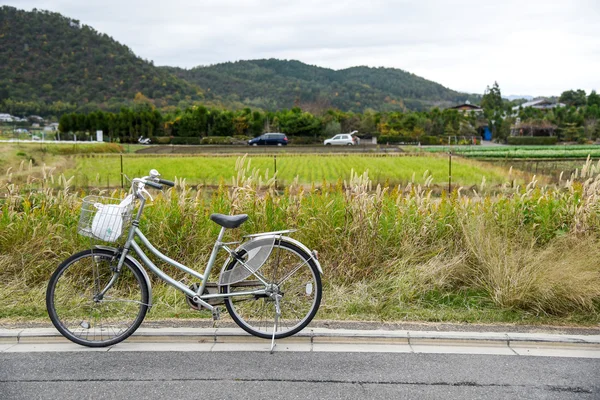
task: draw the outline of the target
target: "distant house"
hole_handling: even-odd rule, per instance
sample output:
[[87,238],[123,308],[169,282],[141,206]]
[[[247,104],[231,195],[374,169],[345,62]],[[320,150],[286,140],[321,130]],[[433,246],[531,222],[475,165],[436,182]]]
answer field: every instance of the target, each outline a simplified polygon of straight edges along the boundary
[[522,108],[527,108],[529,107],[537,109],[550,109],[558,107],[564,107],[565,104],[552,101],[544,98],[533,100],[512,108],[513,112],[515,112]]
[[58,123],[52,123],[46,126],[45,126],[43,130],[46,132],[56,132],[58,129]]
[[468,100],[463,103],[456,106],[450,107],[448,108],[450,109],[454,109],[466,114],[473,113],[482,113],[483,109],[479,106],[472,104],[471,104]]
[[9,114],[0,114],[0,122],[13,122],[13,117]]

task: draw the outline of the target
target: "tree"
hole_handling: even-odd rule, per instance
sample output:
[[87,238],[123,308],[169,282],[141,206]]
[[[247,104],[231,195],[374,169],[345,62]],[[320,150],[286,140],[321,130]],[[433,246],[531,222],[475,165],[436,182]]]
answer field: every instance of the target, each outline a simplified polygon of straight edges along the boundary
[[590,106],[597,105],[599,108],[600,106],[600,95],[597,94],[595,90],[592,90],[590,94],[587,99],[587,105]]
[[337,134],[341,133],[341,125],[338,121],[332,120],[325,126],[324,131],[325,135],[329,137],[335,136]]
[[503,101],[498,83],[494,81],[494,84],[491,89],[487,87],[482,98],[481,106],[486,114],[486,118],[494,114],[498,111],[501,111],[503,107]]
[[585,106],[587,102],[586,94],[584,90],[579,89],[575,91],[573,90],[564,91],[560,96],[559,101],[568,105],[569,106],[574,106],[576,107]]
[[499,129],[501,125],[504,112],[503,109],[503,102],[500,89],[498,83],[495,81],[492,88],[487,87],[482,99],[481,105],[484,110],[484,116],[492,128],[492,133],[493,137],[496,137],[496,129]]
[[561,139],[565,141],[579,141],[585,139],[584,132],[584,128],[579,126],[575,123],[564,123],[560,130]]
[[239,115],[235,117],[234,117],[232,123],[233,121],[234,132],[235,134],[240,136],[245,135],[247,131],[250,126],[246,115]]
[[59,132],[64,133],[65,133],[69,132],[73,130],[73,126],[71,114],[64,114],[60,117],[59,121],[59,125],[58,128]]
[[363,115],[358,131],[360,135],[371,135],[376,136],[378,135],[377,128],[377,117],[373,112],[368,112]]

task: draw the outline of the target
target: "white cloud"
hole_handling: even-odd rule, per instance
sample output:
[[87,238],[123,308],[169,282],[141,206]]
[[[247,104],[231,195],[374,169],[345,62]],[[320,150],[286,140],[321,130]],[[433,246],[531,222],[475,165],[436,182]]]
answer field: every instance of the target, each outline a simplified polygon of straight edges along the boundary
[[498,81],[504,94],[552,95],[571,88],[600,89],[600,23],[600,6],[597,0],[563,0],[445,1],[341,0],[309,0],[288,2],[273,0],[206,0],[136,1],[18,0],[4,3],[26,9],[48,9],[79,20],[127,45],[141,57],[154,60],[155,64],[189,67],[243,59],[272,58],[296,59],[311,64],[337,69],[358,65],[383,66],[403,69],[457,90],[482,93],[486,86]]

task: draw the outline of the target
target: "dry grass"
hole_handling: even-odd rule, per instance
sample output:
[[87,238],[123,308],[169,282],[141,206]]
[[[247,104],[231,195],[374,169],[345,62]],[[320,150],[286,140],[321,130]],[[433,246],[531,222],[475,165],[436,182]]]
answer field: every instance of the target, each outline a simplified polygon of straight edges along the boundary
[[[598,208],[600,181],[597,167],[587,163],[582,170],[557,186],[541,186],[535,179],[525,186],[504,185],[501,193],[493,197],[459,190],[437,197],[432,196],[431,180],[426,176],[400,187],[373,185],[367,174],[352,174],[347,181],[325,182],[318,188],[308,189],[293,181],[283,192],[275,190],[273,176],[263,175],[244,158],[238,160],[237,174],[231,183],[225,182],[216,190],[192,189],[181,179],[176,188],[165,191],[145,212],[142,228],[157,247],[186,264],[200,269],[204,264],[219,228],[207,219],[211,212],[249,213],[251,219],[238,230],[230,231],[228,240],[239,239],[243,234],[287,228],[301,228],[294,237],[319,251],[324,271],[325,294],[318,317],[340,319],[465,321],[480,322],[528,322],[597,324],[600,320],[600,265],[596,261],[599,255],[600,223]],[[23,184],[5,183],[0,186],[0,288],[0,318],[44,318],[45,310],[41,300],[47,279],[60,261],[90,243],[75,234],[78,219],[78,206],[82,193],[72,191],[69,179],[48,172],[37,181]],[[195,317],[196,313],[187,309],[182,295],[155,280],[155,299],[158,303],[148,317]],[[118,192],[108,193],[96,190],[102,195],[123,196]],[[180,273],[170,270],[177,279],[187,279]],[[48,188],[51,179],[58,190]]]

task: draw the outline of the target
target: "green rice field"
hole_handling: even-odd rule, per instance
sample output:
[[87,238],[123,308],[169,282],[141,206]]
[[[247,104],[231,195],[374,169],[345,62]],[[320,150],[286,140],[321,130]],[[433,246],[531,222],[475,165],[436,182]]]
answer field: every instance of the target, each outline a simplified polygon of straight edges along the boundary
[[450,147],[444,146],[423,148],[425,152],[438,153],[451,151],[455,154],[470,158],[483,159],[495,159],[499,158],[514,159],[571,159],[575,158],[584,159],[588,157],[595,158],[600,158],[600,145],[558,145],[554,146],[491,146],[487,147],[477,146],[466,146]]
[[[390,156],[340,155],[278,155],[276,159],[272,156],[248,156],[252,168],[256,168],[265,180],[273,177],[276,162],[278,183],[282,185],[289,184],[297,177],[300,184],[319,184],[325,181],[330,182],[349,179],[352,169],[360,175],[368,170],[370,178],[376,183],[384,183],[397,184],[410,182],[423,183],[430,177],[434,185],[447,185],[449,168],[448,157],[435,155],[407,157]],[[123,156],[123,173],[131,178],[146,175],[150,169],[157,169],[165,179],[185,178],[188,184],[214,185],[223,182],[228,185],[235,175],[235,166],[239,156],[197,156],[187,157],[175,155],[171,156]],[[79,186],[95,185],[112,186],[120,185],[121,160],[119,156],[75,157],[75,167],[65,172],[65,176],[75,176],[75,184]],[[452,158],[452,183],[465,186],[478,185],[484,180],[492,185],[505,183],[507,179],[507,169],[464,159]]]

